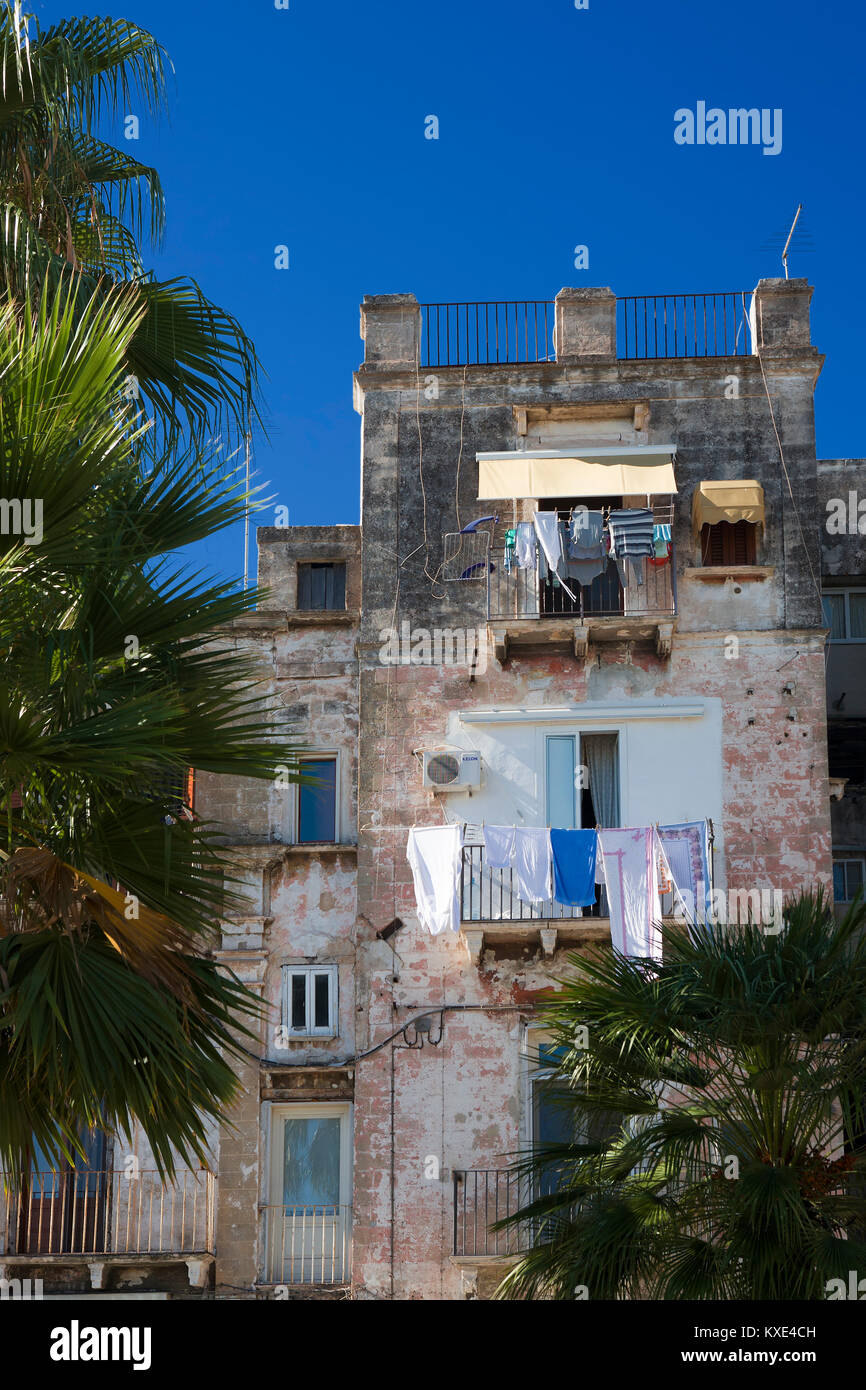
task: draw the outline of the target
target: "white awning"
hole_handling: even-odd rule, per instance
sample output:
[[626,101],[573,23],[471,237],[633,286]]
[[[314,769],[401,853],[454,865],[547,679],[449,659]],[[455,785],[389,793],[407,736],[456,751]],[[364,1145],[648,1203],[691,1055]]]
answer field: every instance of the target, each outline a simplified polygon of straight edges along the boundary
[[626,446],[582,449],[579,455],[573,450],[555,450],[495,453],[478,453],[479,475],[478,500],[518,498],[575,497],[676,494],[677,490],[672,461],[676,453],[676,445],[663,444],[650,446]]

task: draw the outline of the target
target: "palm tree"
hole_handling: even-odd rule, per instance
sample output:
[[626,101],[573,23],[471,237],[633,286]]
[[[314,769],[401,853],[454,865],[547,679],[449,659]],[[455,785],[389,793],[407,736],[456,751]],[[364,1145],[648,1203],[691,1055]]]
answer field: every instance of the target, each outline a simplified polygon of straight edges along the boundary
[[188,767],[271,780],[292,763],[292,744],[262,694],[262,672],[218,634],[253,608],[262,595],[188,572],[172,553],[235,522],[250,501],[242,482],[199,453],[156,457],[118,395],[133,340],[148,309],[138,293],[126,288],[86,295],[81,284],[71,293],[42,291],[36,303],[0,307],[0,493],[5,508],[0,550],[0,1165],[13,1175],[25,1169],[34,1139],[48,1156],[69,1158],[83,1124],[126,1129],[137,1119],[163,1169],[170,1171],[176,1157],[204,1159],[206,1119],[220,1114],[237,1089],[230,1062],[257,1007],[254,997],[209,957],[216,922],[233,900],[230,873],[214,832],[181,809],[173,784]]
[[200,439],[223,428],[248,432],[258,377],[256,352],[235,318],[208,300],[193,280],[157,281],[145,268],[141,243],[160,241],[164,226],[164,199],[157,171],[97,137],[96,131],[134,106],[143,116],[157,116],[165,106],[166,56],[152,36],[126,20],[80,18],[63,20],[43,31],[35,19],[21,16],[20,3],[0,2],[0,285],[19,297],[45,286],[56,288],[75,276],[84,284],[86,297],[107,295],[119,284],[128,285],[142,306],[126,351],[127,393],[146,402],[170,437],[183,421]]
[[786,907],[784,930],[772,936],[755,923],[693,934],[676,927],[666,933],[663,964],[630,959],[609,951],[571,959],[578,973],[543,1007],[573,1138],[517,1160],[514,1170],[528,1195],[520,1210],[500,1224],[522,1238],[524,1254],[497,1290],[505,1298],[822,1299],[829,1281],[866,1267],[864,1098],[866,1087],[866,903],[855,903],[840,922],[821,892],[802,895]]

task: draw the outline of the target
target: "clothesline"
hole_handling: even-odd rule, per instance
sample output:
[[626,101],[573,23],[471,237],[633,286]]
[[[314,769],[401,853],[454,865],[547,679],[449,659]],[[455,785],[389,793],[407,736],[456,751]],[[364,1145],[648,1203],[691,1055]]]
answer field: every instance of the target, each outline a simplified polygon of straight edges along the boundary
[[[664,826],[625,828],[567,829],[551,827],[480,826],[489,869],[510,870],[518,897],[525,902],[583,907],[595,904],[597,883],[606,885],[613,944],[622,954],[661,959],[658,898],[671,890],[686,920],[697,923],[711,891],[708,821],[704,820]],[[466,823],[410,829],[406,855],[412,868],[419,921],[434,935],[448,929],[460,930],[460,884]]]
[[672,552],[670,523],[656,523],[652,508],[606,508],[591,511],[582,507],[574,507],[566,522],[557,511],[535,511],[531,522],[520,522],[506,532],[504,564],[507,574],[513,568],[537,571],[543,583],[551,573],[573,601],[576,597],[565,581],[569,580],[584,588],[606,570],[610,558],[615,561],[623,587],[628,585],[627,567],[631,569],[638,587],[643,585],[643,561],[659,566],[668,563]]

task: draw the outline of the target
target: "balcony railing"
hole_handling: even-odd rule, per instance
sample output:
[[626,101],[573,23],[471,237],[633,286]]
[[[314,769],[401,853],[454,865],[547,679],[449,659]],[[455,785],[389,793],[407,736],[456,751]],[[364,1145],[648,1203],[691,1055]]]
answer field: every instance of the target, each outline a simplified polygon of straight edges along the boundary
[[458,1256],[513,1257],[530,1248],[534,1242],[536,1223],[529,1221],[521,1222],[502,1231],[490,1230],[493,1224],[516,1213],[532,1199],[531,1180],[502,1169],[477,1169],[473,1170],[453,1170],[453,1255]]
[[6,1255],[186,1255],[214,1253],[214,1175],[203,1170],[179,1172],[174,1180],[165,1183],[156,1171],[142,1171],[128,1178],[124,1171],[78,1171],[34,1173],[22,1188],[7,1190],[5,1200]]
[[553,336],[555,314],[554,301],[499,301],[493,302],[437,303],[422,305],[421,367],[536,363],[555,359]]
[[[556,302],[552,300],[443,302],[422,305],[420,367],[431,368],[468,365],[509,365],[555,361]],[[621,360],[742,356],[752,353],[747,291],[621,297],[616,300],[616,355]]]
[[480,922],[516,922],[607,917],[608,913],[606,891],[603,885],[598,886],[596,904],[582,908],[563,905],[553,901],[530,903],[519,898],[514,883],[512,870],[491,868],[486,861],[485,846],[468,844],[464,846],[461,876],[461,921],[465,923]]
[[626,297],[617,299],[617,356],[621,359],[643,359],[742,356],[752,353],[746,292],[719,292],[717,293]]
[[351,1277],[352,1231],[352,1207],[347,1205],[268,1205],[263,1208],[265,1230],[264,1279],[268,1284],[339,1284],[348,1282]]
[[673,546],[670,558],[664,564],[654,564],[644,559],[641,570],[642,584],[638,585],[630,568],[627,572],[629,581],[626,587],[622,585],[616,565],[610,560],[606,569],[590,586],[582,587],[565,579],[574,596],[574,600],[552,576],[542,583],[535,568],[519,569],[514,564],[506,571],[504,550],[491,551],[488,578],[488,620],[535,620],[546,618],[569,617],[581,622],[590,617],[633,618],[667,617],[676,615],[675,569],[676,555]]

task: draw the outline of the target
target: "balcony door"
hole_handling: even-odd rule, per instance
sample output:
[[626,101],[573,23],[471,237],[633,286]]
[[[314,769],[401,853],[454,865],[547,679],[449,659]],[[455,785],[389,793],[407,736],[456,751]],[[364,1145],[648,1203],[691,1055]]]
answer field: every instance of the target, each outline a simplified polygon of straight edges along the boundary
[[351,1219],[351,1107],[347,1104],[275,1106],[272,1112],[271,1153],[271,1202],[268,1208],[266,1248],[269,1283],[325,1284],[346,1282],[350,1273]]
[[[578,583],[565,579],[574,596],[572,600],[556,579],[549,574],[544,582],[539,581],[539,610],[542,616],[569,615],[618,615],[624,612],[624,593],[617,566],[610,560],[605,570],[588,585],[581,587]],[[622,497],[608,496],[582,499],[542,499],[538,501],[538,511],[557,511],[560,521],[568,523],[574,507],[584,507],[590,511],[600,511],[604,508],[620,508],[623,504]]]
[[79,1254],[103,1252],[106,1248],[108,1195],[109,1187],[106,1172],[106,1136],[102,1131],[92,1130],[80,1136],[84,1154],[76,1154],[74,1163],[51,1163],[38,1145],[34,1147],[29,1176],[22,1187],[18,1221],[17,1250],[19,1254]]

